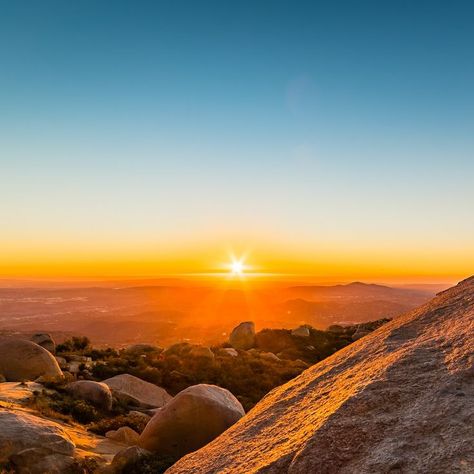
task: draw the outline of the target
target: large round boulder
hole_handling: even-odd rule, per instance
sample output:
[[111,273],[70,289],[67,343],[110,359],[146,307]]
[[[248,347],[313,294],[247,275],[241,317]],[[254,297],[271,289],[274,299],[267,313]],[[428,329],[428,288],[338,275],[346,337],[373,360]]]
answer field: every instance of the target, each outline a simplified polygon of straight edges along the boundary
[[55,353],[56,346],[54,341],[51,335],[47,333],[36,333],[31,337],[31,341],[32,341],[41,346],[53,354]]
[[133,376],[129,374],[121,374],[105,380],[102,382],[108,386],[116,398],[125,403],[146,408],[159,408],[166,404],[172,397],[162,388]]
[[190,452],[197,450],[211,441],[239,420],[245,413],[241,404],[228,390],[212,385],[201,384],[187,388],[174,397],[170,402],[157,412],[147,425],[140,436],[138,445],[143,448],[162,455],[178,458]]
[[111,410],[113,399],[112,394],[108,386],[104,383],[87,380],[80,380],[68,384],[66,387],[67,392],[76,398],[85,400],[98,407],[104,410]]
[[0,373],[3,374],[7,381],[15,381],[34,380],[42,376],[51,378],[62,377],[62,372],[56,360],[52,354],[44,348],[31,341],[18,339],[4,339],[0,341]]
[[254,323],[249,321],[250,322],[243,322],[233,329],[230,335],[229,342],[233,348],[238,349],[247,350],[255,346],[255,327]]
[[72,464],[75,446],[65,430],[57,423],[45,420],[27,413],[19,413],[5,410],[0,412],[0,466],[10,462],[15,467],[15,472],[32,474],[55,473],[63,473]]

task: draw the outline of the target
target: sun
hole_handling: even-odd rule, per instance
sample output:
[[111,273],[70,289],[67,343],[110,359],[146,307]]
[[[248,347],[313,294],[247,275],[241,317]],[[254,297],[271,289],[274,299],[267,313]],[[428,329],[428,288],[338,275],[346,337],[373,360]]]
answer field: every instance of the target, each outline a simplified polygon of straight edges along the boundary
[[230,265],[230,270],[233,275],[242,275],[244,272],[244,265],[242,261],[240,260],[233,260]]

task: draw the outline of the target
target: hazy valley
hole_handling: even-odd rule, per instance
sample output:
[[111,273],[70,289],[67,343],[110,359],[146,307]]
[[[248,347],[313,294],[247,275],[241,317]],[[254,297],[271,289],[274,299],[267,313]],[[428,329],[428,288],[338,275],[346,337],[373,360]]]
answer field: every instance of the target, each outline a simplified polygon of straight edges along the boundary
[[302,324],[308,324],[317,329],[324,329],[332,324],[353,324],[385,318],[392,318],[425,302],[441,289],[440,285],[417,287],[392,287],[359,283],[326,286],[280,281],[195,281],[174,279],[165,281],[137,282],[100,282],[100,286],[64,287],[57,283],[52,287],[21,287],[21,282],[16,282],[16,286],[0,288],[0,330],[4,335],[22,333],[27,335],[40,331],[51,333],[58,342],[73,335],[85,335],[98,347],[110,345],[120,347],[137,342],[146,342],[165,346],[181,341],[210,344],[223,342],[233,327],[241,321],[253,320],[258,328],[292,328]]

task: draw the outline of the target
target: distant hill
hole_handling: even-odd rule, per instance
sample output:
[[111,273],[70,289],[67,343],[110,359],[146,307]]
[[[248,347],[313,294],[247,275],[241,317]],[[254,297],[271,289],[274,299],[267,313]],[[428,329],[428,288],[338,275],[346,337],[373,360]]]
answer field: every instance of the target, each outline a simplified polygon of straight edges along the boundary
[[382,317],[387,318],[394,318],[418,305],[415,302],[411,303],[401,303],[396,301],[369,299],[363,299],[351,300],[350,302],[337,300],[313,301],[309,301],[302,299],[297,299],[293,300],[289,300],[282,304],[280,310],[282,315],[292,316],[295,321],[311,324],[315,327],[320,329],[324,329],[333,324],[337,324],[346,325],[356,323],[371,321]]
[[426,301],[426,298],[433,296],[434,292],[429,289],[398,288],[375,284],[368,284],[360,282],[353,282],[345,285],[340,284],[332,286],[296,286],[288,288],[287,292],[296,297],[311,300],[342,298],[374,299],[390,301],[408,301],[412,302],[419,301]]
[[137,286],[137,281],[128,282],[134,286],[112,286],[111,281],[105,286],[79,287],[63,287],[56,281],[54,287],[26,288],[16,287],[0,288],[0,325],[3,331],[45,331],[57,336],[60,342],[64,334],[76,334],[88,336],[96,346],[113,345],[119,346],[139,342],[167,345],[183,340],[212,344],[222,342],[233,327],[243,320],[254,320],[258,329],[289,327],[307,323],[321,330],[332,324],[352,324],[385,318],[396,317],[428,300],[434,293],[428,290],[398,288],[355,282],[347,285],[317,286],[258,280],[255,284],[251,281],[192,281],[167,279],[159,281],[160,285],[151,284],[156,282],[142,281],[142,286]]

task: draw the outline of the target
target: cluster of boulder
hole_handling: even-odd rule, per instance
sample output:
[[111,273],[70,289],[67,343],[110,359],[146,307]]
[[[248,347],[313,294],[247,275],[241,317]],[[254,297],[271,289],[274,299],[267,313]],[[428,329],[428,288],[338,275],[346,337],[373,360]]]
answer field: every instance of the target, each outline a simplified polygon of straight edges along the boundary
[[62,357],[54,355],[55,351],[55,343],[49,334],[43,333],[34,334],[31,340],[8,338],[0,339],[0,378],[9,381],[35,380],[40,377],[52,379],[63,376],[63,372],[67,372],[75,376],[85,370],[87,376],[87,371],[93,367],[93,360],[89,357],[74,354]]
[[[172,398],[164,389],[127,374],[122,374],[102,382],[109,387],[114,397],[131,402],[134,410],[141,410],[152,407],[148,412],[154,416],[148,418],[146,426],[141,435],[127,426],[106,433],[106,437],[130,446],[117,453],[112,463],[112,472],[120,472],[127,463],[145,455],[152,453],[176,459],[201,447],[211,441],[241,418],[245,414],[241,404],[228,390],[212,385],[201,384],[189,387]],[[132,411],[139,416],[147,416],[141,411]]]
[[[189,387],[173,397],[162,388],[128,374],[121,374],[99,382],[91,380],[76,380],[67,384],[64,389],[74,398],[85,400],[105,412],[111,410],[115,400],[128,406],[131,413],[143,418],[147,423],[143,432],[139,433],[126,426],[107,432],[105,437],[125,447],[114,458],[109,472],[120,472],[127,463],[149,453],[169,456],[176,459],[203,446],[227,429],[245,414],[241,404],[228,390],[212,385],[201,384]],[[35,473],[55,473],[66,472],[75,462],[75,444],[61,424],[28,413],[11,412],[0,405],[0,465],[13,466],[16,472]],[[32,341],[16,339],[5,339],[0,341],[0,371],[5,381],[22,383],[29,380],[59,379],[64,377],[57,359],[47,349]],[[191,347],[180,347],[194,357],[209,357],[210,350],[203,346]],[[85,360],[73,360],[70,355],[69,360],[58,358],[62,366],[69,369],[72,362],[84,364]]]
[[297,327],[291,330],[279,329],[264,329],[256,334],[254,322],[243,322],[233,329],[229,338],[230,348],[224,349],[234,356],[238,355],[238,350],[244,350],[248,352],[255,352],[261,358],[276,361],[283,359],[297,360],[304,362],[314,363],[323,358],[328,356],[327,347],[331,346],[336,350],[369,334],[390,321],[390,319],[382,319],[374,321],[346,326],[338,325],[329,326],[326,331],[317,330],[306,324]]
[[[0,381],[11,382],[35,381],[41,383],[49,380],[65,378],[73,381],[64,385],[65,391],[73,398],[85,401],[104,412],[110,412],[116,403],[127,407],[129,415],[140,417],[145,427],[141,433],[126,425],[106,432],[104,437],[123,447],[113,459],[108,471],[115,473],[122,472],[126,464],[150,453],[177,459],[206,445],[239,420],[244,414],[244,409],[239,401],[227,390],[214,385],[201,384],[188,387],[172,397],[165,389],[129,374],[121,374],[98,382],[88,379],[94,363],[90,357],[76,354],[54,355],[56,347],[50,335],[45,333],[34,334],[32,340],[10,339],[0,339]],[[75,443],[64,429],[64,425],[27,413],[11,412],[0,406],[0,465],[8,463],[21,473],[65,472],[75,463],[76,453]],[[197,344],[185,343],[174,344],[165,350],[148,344],[136,344],[123,350],[126,354],[143,357],[152,352],[161,354],[165,357],[195,358],[204,363],[214,364],[216,356],[237,357],[245,351],[272,362],[280,362],[279,341],[292,340],[309,349],[315,331],[309,326],[300,326],[290,331],[282,330],[266,330],[256,334],[254,322],[246,321],[234,328],[230,335],[227,347],[213,348]],[[332,326],[328,330],[356,340],[375,329],[366,325],[352,327]]]
[[80,355],[74,354],[69,355],[59,356],[55,357],[59,365],[63,372],[66,372],[74,376],[79,378],[86,377],[91,375],[91,369],[93,368],[94,364],[91,357]]

